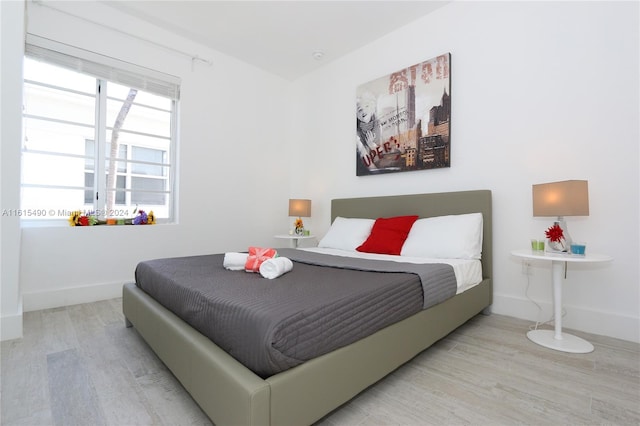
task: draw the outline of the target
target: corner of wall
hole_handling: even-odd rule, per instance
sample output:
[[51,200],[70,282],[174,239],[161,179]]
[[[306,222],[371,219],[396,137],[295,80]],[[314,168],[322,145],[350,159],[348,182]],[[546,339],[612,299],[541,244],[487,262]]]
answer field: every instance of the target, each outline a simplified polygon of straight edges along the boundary
[[22,309],[20,309],[20,312],[12,315],[4,316],[0,317],[0,341],[10,340],[15,339],[22,338],[23,334],[23,318]]
[[[0,1],[0,37],[1,47],[0,74],[2,78],[0,82],[0,107],[2,118],[0,153],[0,168],[3,172],[0,176],[0,205],[3,211],[15,212],[19,208],[20,196],[20,188],[14,184],[20,180],[20,165],[22,130],[22,61],[24,54],[24,2]],[[19,275],[21,232],[18,215],[2,214],[0,229],[2,236],[0,240],[0,260],[2,264],[0,275],[1,322],[0,327],[0,341],[22,337],[22,305],[20,292]]]

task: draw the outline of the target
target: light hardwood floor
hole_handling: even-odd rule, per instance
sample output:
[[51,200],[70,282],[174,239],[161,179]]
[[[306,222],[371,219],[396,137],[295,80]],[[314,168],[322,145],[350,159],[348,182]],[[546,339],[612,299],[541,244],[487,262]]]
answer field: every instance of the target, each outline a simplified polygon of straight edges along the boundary
[[[574,332],[594,343],[594,353],[580,355],[563,353],[543,348],[528,341],[525,334],[530,324],[525,321],[497,315],[479,315],[396,371],[320,421],[319,425],[530,425],[585,424],[640,425],[640,345],[610,338]],[[152,352],[133,328],[125,328],[120,299],[24,313],[24,339],[1,342],[1,425],[208,425],[212,424],[173,376]]]

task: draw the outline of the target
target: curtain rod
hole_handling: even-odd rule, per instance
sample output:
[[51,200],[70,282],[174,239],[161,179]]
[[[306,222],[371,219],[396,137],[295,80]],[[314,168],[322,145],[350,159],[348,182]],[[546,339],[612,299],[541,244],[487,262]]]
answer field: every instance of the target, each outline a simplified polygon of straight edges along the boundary
[[41,0],[31,0],[31,2],[39,6],[48,8],[58,12],[110,30],[145,42],[161,48],[187,57],[191,59],[191,67],[193,72],[196,61],[202,62],[212,67],[213,61],[203,58],[196,54],[192,54],[157,42],[122,30],[78,15],[55,7],[45,3]]

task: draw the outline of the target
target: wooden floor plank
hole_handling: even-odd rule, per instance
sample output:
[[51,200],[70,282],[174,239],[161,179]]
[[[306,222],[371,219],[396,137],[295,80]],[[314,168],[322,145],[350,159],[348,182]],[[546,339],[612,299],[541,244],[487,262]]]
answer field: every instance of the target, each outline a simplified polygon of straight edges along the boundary
[[[317,425],[423,425],[480,424],[503,425],[526,424],[544,425],[573,424],[640,425],[640,345],[607,337],[574,332],[593,343],[596,350],[589,354],[568,354],[541,347],[525,338],[530,322],[498,315],[479,315],[385,378],[319,421]],[[133,328],[125,328],[120,298],[24,314],[24,338],[1,343],[0,423],[4,426],[72,424],[111,425],[211,425],[210,421]]]
[[54,424],[62,426],[67,425],[89,425],[100,426],[106,424],[102,409],[97,398],[97,394],[84,360],[76,349],[68,349],[62,351],[51,353],[47,355],[48,374],[51,399],[51,408]]

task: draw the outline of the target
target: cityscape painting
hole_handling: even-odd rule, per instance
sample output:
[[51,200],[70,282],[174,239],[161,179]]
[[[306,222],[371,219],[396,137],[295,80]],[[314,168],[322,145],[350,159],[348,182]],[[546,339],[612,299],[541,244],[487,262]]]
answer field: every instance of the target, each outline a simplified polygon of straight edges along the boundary
[[450,115],[451,111],[450,52],[393,73],[357,87],[356,114],[357,176],[450,167]]

